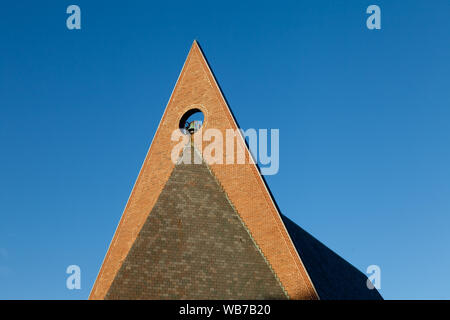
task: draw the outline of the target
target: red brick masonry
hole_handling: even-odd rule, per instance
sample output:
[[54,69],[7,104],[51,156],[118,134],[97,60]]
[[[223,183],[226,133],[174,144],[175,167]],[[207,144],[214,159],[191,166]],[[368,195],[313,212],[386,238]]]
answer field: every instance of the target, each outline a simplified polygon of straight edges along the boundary
[[[195,108],[201,109],[206,117],[203,126],[196,134],[202,134],[202,129],[215,128],[221,130],[225,138],[225,129],[237,129],[236,123],[197,43],[195,41],[192,46],[153,140],[110,246],[90,295],[90,299],[104,299],[117,274],[161,193],[175,166],[171,159],[171,149],[177,142],[171,140],[171,133],[178,128],[180,119],[186,111]],[[210,168],[264,256],[291,299],[318,299],[318,296],[296,249],[293,244],[276,207],[255,165],[250,164],[212,164]],[[246,156],[249,157],[249,153],[242,138],[238,137],[237,143],[245,147]]]

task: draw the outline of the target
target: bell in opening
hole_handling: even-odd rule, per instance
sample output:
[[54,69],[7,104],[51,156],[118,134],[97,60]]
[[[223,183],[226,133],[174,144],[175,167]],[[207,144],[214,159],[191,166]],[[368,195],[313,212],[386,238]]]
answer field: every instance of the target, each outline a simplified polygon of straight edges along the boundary
[[184,114],[180,120],[179,127],[183,134],[189,134],[191,135],[198,131],[201,127],[204,121],[204,116],[201,110],[199,109],[191,109]]

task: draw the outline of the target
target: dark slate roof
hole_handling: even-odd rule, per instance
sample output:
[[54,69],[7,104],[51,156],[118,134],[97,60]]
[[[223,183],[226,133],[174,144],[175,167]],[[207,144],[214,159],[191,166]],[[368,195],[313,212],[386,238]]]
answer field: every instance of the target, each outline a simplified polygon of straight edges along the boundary
[[362,299],[366,300],[383,299],[376,289],[369,290],[366,283],[368,277],[327,247],[284,215],[281,216],[290,236],[315,287],[320,299],[328,300]]
[[[286,292],[218,183],[206,164],[198,157],[199,165],[184,164],[182,160],[190,159],[192,161],[199,156],[192,148],[187,147],[167,182],[108,291],[105,299],[287,299]],[[369,290],[366,285],[367,276],[361,272],[285,216],[281,215],[282,219],[320,298],[324,300],[333,299],[383,299],[376,289]]]
[[205,164],[191,165],[181,163],[176,165],[172,173],[115,278],[107,294],[105,299],[288,299],[279,281],[255,243],[221,188]]

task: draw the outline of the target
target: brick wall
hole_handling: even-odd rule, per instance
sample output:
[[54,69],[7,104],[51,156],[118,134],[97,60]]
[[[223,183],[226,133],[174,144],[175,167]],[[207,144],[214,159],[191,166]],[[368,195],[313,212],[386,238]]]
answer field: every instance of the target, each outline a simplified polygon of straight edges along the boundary
[[[90,295],[90,299],[103,299],[122,265],[138,234],[148,217],[174,168],[170,155],[172,148],[176,143],[170,140],[172,131],[178,128],[179,120],[186,111],[196,107],[202,111],[206,117],[202,128],[212,128],[219,129],[225,137],[225,129],[237,129],[236,123],[198,45],[194,42],[163,116],[129,199],[98,276]],[[291,299],[317,299],[317,293],[289,236],[277,210],[255,165],[229,164],[211,165],[211,170],[230,200],[240,217],[245,223],[252,237],[266,258]],[[194,134],[203,134],[201,130]],[[243,145],[242,139],[237,142]]]

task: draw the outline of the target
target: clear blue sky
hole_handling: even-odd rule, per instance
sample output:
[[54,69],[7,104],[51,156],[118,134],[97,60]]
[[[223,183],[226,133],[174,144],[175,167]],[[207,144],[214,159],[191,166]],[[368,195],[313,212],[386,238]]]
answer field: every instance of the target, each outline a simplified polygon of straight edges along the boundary
[[[266,178],[282,212],[362,271],[370,264],[380,265],[382,273],[381,293],[386,298],[450,298],[448,274],[450,263],[450,6],[449,0],[419,1],[230,1],[130,1],[114,3],[110,1],[2,1],[0,8],[0,299],[83,299],[87,298],[192,41],[198,38],[241,128],[280,128],[280,172]],[[82,271],[82,289],[70,291],[65,287],[66,266],[78,264]],[[82,14],[82,30],[67,30],[66,25],[66,7],[71,4],[80,5]],[[381,7],[382,30],[369,31],[366,27],[366,9],[372,3]]]

